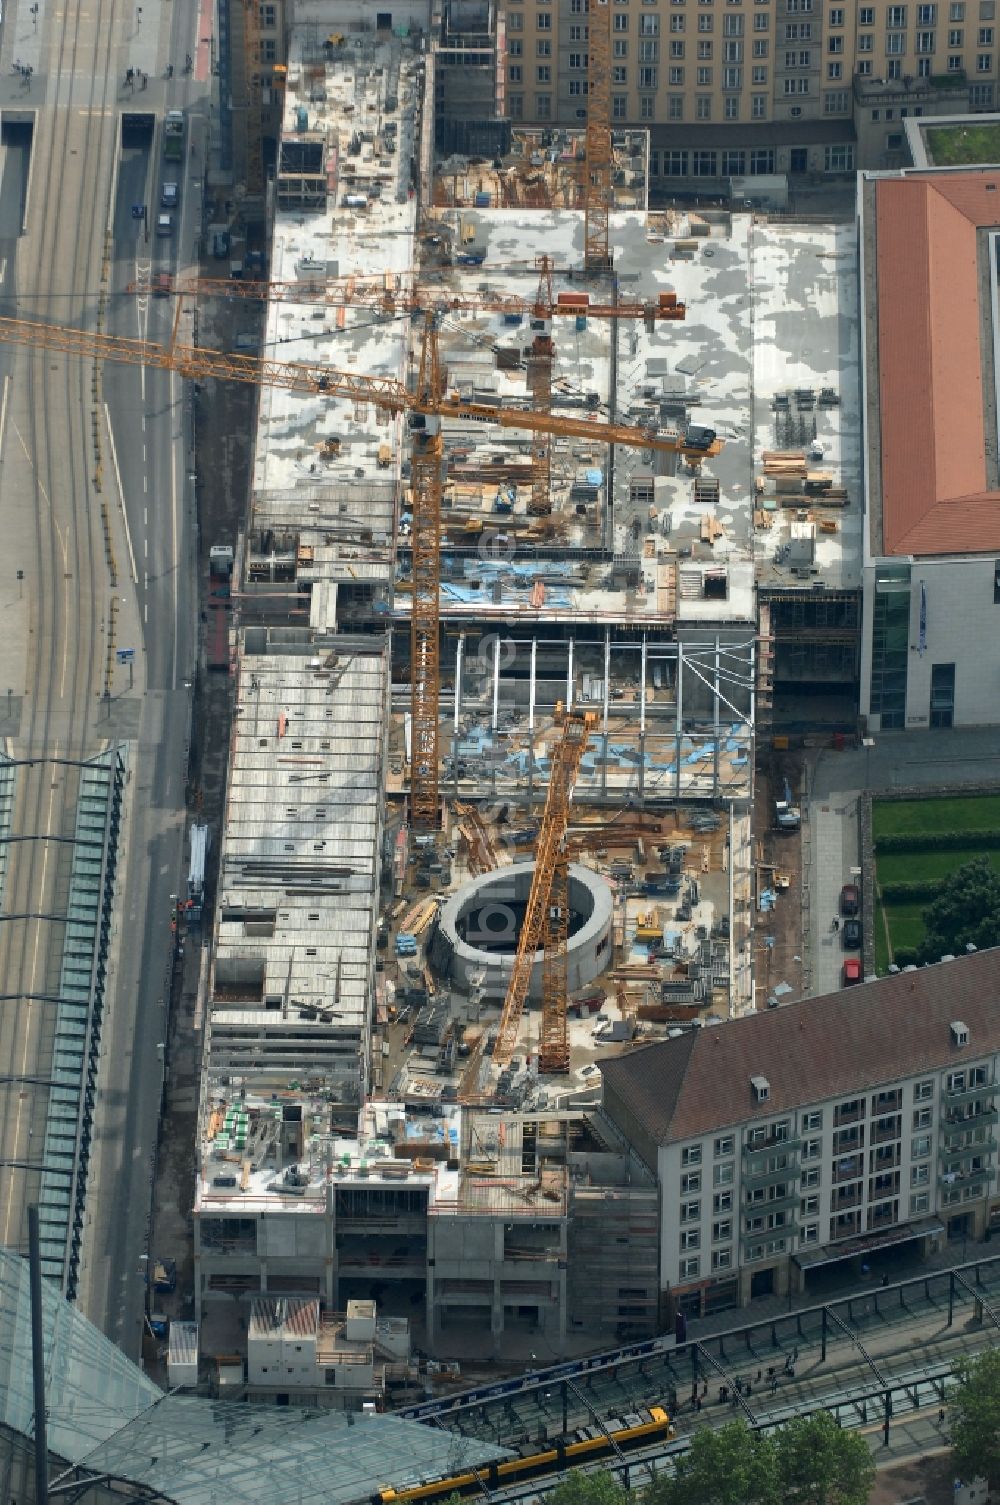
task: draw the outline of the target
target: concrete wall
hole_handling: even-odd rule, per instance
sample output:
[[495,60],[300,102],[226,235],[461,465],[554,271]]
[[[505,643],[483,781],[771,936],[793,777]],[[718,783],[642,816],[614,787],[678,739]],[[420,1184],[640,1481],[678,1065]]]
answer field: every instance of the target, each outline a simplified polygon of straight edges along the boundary
[[[491,953],[480,950],[473,935],[461,940],[456,929],[457,922],[471,908],[478,908],[488,900],[499,920],[505,904],[525,902],[530,891],[534,870],[533,864],[526,863],[478,878],[460,888],[444,907],[429,955],[434,969],[466,991],[485,970],[484,994],[488,997],[502,997],[506,992],[515,953]],[[585,900],[589,903],[591,912],[577,933],[570,938],[567,949],[568,986],[572,992],[592,981],[607,967],[610,957],[610,936],[613,914],[611,890],[601,878],[578,865],[570,865],[570,904],[578,913],[586,913]],[[542,951],[537,952],[528,995],[535,1002],[542,998]]]
[[391,16],[391,26],[396,28],[404,25],[426,31],[430,29],[431,11],[430,0],[373,0],[291,0],[291,21],[294,26],[318,22],[334,31],[337,27],[360,26],[374,29],[377,15],[385,13]]

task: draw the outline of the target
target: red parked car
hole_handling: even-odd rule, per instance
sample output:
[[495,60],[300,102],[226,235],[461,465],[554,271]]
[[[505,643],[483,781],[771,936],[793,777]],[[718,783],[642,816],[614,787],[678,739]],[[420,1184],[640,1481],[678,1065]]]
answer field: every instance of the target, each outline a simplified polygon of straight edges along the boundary
[[843,962],[842,973],[843,987],[859,984],[862,980],[861,960],[857,958],[848,958]]

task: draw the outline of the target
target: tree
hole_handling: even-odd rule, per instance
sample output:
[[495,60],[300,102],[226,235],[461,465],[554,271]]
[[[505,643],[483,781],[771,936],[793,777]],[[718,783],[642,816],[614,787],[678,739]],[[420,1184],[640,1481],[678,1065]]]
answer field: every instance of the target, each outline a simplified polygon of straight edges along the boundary
[[974,1358],[960,1360],[955,1368],[959,1383],[952,1403],[951,1416],[951,1435],[955,1469],[961,1477],[970,1480],[978,1476],[986,1478],[992,1492],[1000,1486],[1000,1349],[992,1348]]
[[689,1451],[678,1460],[676,1478],[659,1477],[644,1496],[644,1505],[777,1505],[780,1498],[774,1445],[770,1439],[754,1433],[743,1421],[736,1421],[715,1429],[701,1427],[694,1434]]
[[778,1429],[774,1435],[781,1499],[789,1505],[867,1505],[876,1472],[869,1446],[861,1435],[842,1429],[828,1412],[821,1411],[807,1417],[797,1417]]
[[629,1493],[615,1475],[605,1470],[589,1473],[573,1470],[546,1495],[547,1505],[628,1505]]
[[925,937],[919,949],[919,959],[924,962],[938,961],[945,954],[961,954],[970,943],[981,949],[1000,945],[1000,874],[986,857],[978,857],[960,867],[945,880],[945,888],[923,912]]

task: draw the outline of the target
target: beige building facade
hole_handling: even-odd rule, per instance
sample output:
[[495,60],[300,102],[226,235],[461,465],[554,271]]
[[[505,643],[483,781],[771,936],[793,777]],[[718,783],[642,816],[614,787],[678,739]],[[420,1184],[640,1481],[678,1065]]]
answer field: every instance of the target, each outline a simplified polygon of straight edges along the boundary
[[[902,120],[915,116],[991,110],[997,105],[997,0],[946,0],[942,3],[828,3],[824,0],[612,0],[611,101],[613,121],[649,128],[653,193],[694,188],[709,193],[731,177],[786,173],[793,179],[813,181],[863,168],[895,167],[906,163]],[[512,119],[577,128],[586,118],[589,58],[589,0],[504,0],[507,109]]]

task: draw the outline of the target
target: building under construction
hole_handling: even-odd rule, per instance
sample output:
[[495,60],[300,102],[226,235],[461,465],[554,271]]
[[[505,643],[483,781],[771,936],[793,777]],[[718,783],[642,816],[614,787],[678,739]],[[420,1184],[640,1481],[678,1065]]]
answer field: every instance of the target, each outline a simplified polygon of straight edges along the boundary
[[[291,33],[267,288],[266,348],[330,369],[308,392],[262,388],[248,525],[235,547],[233,659],[236,705],[214,934],[200,1015],[204,1039],[195,1213],[197,1304],[203,1349],[228,1352],[239,1339],[241,1307],[269,1292],[319,1298],[330,1312],[372,1295],[437,1354],[524,1357],[539,1332],[555,1354],[614,1335],[648,1335],[663,1320],[657,1184],[598,1102],[599,1062],[641,1040],[739,1015],[754,1007],[751,822],[755,721],[770,711],[786,627],[787,599],[814,613],[824,581],[851,596],[853,533],[850,457],[839,454],[840,425],[857,398],[823,367],[838,317],[835,232],[777,230],[725,212],[648,214],[642,135],[502,139],[486,167],[434,143],[440,36],[417,3],[369,23],[364,6],[344,4]],[[820,478],[801,444],[768,442],[783,384],[810,368],[839,396],[821,410],[832,436]],[[807,286],[821,291],[815,317],[784,351],[788,299]],[[763,572],[772,600],[772,626],[759,634],[756,591]],[[831,598],[824,607],[833,636],[847,628]]]

